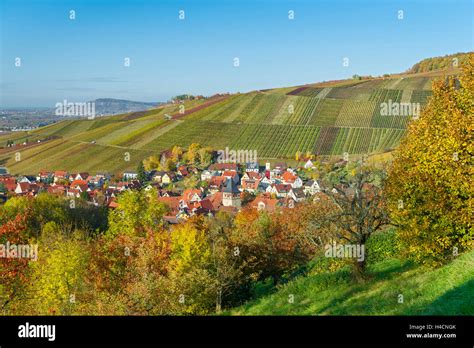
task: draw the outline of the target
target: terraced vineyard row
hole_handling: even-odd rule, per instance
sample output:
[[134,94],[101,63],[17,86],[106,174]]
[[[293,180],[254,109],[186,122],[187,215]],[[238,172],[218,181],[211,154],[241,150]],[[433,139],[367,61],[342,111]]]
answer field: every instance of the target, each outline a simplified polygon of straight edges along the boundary
[[289,117],[285,120],[285,124],[295,124],[293,125],[302,124],[307,124],[316,110],[317,106],[321,100],[317,98],[298,98],[296,105],[293,105],[293,109],[294,109],[292,113],[289,112]]
[[219,119],[225,115],[231,112],[235,107],[241,103],[241,95],[234,95],[224,100],[200,110],[193,113],[186,117],[188,119],[195,120],[199,119],[204,120],[210,120]]
[[400,102],[403,92],[402,90],[394,89],[378,89],[373,91],[369,98],[369,101],[372,101],[378,104],[384,103],[384,102],[388,103],[391,99],[392,102]]
[[343,104],[343,100],[331,99],[322,99],[320,103],[319,103],[310,120],[309,119],[309,124],[320,126],[333,126],[335,123]]
[[305,89],[297,94],[298,96],[315,97],[324,89],[322,88],[316,88],[313,87]]
[[345,100],[341,108],[337,118],[335,122],[335,126],[342,127],[370,127],[372,116],[376,107],[376,102],[361,101]]
[[408,123],[414,116],[387,116],[378,114],[374,114],[372,118],[370,126],[376,128],[388,128],[405,129]]
[[[318,127],[293,126],[261,125],[247,125],[242,134],[233,141],[230,145],[235,149],[241,149],[256,150],[259,157],[272,158],[293,157],[297,151],[310,151],[314,145],[319,131]],[[278,141],[273,141],[270,139],[278,139]]]
[[258,114],[257,112],[259,104],[264,100],[265,96],[264,94],[255,94],[254,96],[241,112],[237,118],[234,120],[237,122],[244,122],[249,119],[253,118],[254,116]]
[[[352,154],[360,154],[375,150],[380,151],[393,148],[404,130],[338,127],[321,127],[310,125],[298,125],[238,124],[211,122],[188,121],[175,127],[152,142],[143,147],[143,149],[159,151],[169,148],[174,145],[189,146],[192,142],[196,142],[219,149],[227,146],[232,149],[255,150],[261,158],[293,158],[297,151],[304,152],[308,151],[322,155],[339,155],[345,152]],[[214,134],[214,138],[209,138],[207,134]]]
[[422,105],[426,104],[428,102],[428,98],[432,95],[432,92],[431,91],[421,90],[414,90],[411,95],[410,103],[419,103]]

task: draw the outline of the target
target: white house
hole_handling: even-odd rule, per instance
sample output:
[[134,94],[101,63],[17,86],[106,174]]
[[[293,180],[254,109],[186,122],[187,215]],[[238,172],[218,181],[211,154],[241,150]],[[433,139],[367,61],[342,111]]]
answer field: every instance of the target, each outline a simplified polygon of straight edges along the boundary
[[275,183],[275,180],[267,178],[265,175],[261,180],[260,182],[260,186],[265,189]]
[[299,202],[305,199],[305,194],[303,188],[291,188],[290,192],[288,193],[288,197],[292,199],[296,202]]
[[201,181],[206,181],[211,180],[212,177],[217,175],[219,174],[215,171],[207,170],[203,170],[201,174]]
[[256,162],[251,162],[246,164],[246,167],[245,171],[248,172],[252,172],[259,173],[259,164]]
[[311,169],[315,167],[313,163],[309,158],[308,161],[305,163],[304,168],[307,169]]
[[287,196],[291,189],[292,188],[291,185],[283,184],[273,184],[275,185],[268,186],[266,190],[266,192],[273,194],[275,194],[278,198],[282,198],[287,197]]
[[308,180],[304,185],[304,193],[307,194],[313,195],[321,191],[321,188],[317,180]]
[[299,188],[303,186],[303,181],[296,175],[292,172],[288,171],[285,171],[282,176],[282,180],[284,184],[287,184],[294,188]]
[[123,173],[123,179],[126,180],[133,180],[138,178],[138,173],[129,171],[127,171]]

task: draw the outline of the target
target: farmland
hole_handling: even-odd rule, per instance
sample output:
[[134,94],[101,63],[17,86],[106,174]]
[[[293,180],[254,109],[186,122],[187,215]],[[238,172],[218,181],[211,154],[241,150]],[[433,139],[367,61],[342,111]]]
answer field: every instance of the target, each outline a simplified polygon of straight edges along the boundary
[[[407,125],[413,117],[409,115],[385,115],[381,110],[382,103],[418,103],[422,106],[426,104],[431,93],[429,87],[436,74],[413,75],[361,80],[353,79],[220,96],[201,101],[186,101],[181,107],[175,104],[165,105],[149,111],[93,119],[69,119],[29,132],[0,134],[0,146],[4,147],[9,140],[18,145],[0,150],[0,165],[5,165],[14,173],[34,173],[41,168],[96,171],[100,170],[117,171],[134,168],[143,158],[158,153],[175,145],[187,146],[194,142],[217,149],[228,148],[256,150],[260,160],[293,159],[298,152],[327,156],[357,155],[382,153],[394,149],[404,135]],[[20,152],[20,160],[14,156]],[[36,146],[27,146],[34,141]]]

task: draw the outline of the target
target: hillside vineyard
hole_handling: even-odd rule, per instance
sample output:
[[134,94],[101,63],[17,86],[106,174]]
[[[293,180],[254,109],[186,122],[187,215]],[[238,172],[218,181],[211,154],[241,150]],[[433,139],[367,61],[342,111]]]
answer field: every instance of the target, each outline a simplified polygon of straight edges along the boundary
[[[15,144],[27,139],[29,145],[21,149],[22,161],[16,161],[14,157],[15,149],[2,149],[0,157],[13,172],[32,172],[45,168],[66,168],[70,170],[117,171],[135,168],[139,160],[177,145],[186,147],[195,142],[216,149],[227,148],[257,151],[259,160],[294,159],[296,152],[330,156],[356,155],[385,152],[395,148],[404,134],[408,123],[414,117],[413,110],[418,110],[425,105],[429,97],[433,74],[414,74],[396,78],[358,79],[322,83],[311,85],[251,92],[243,94],[221,95],[204,100],[195,100],[179,105],[167,105],[145,112],[90,119],[67,120],[27,133],[16,134]],[[128,154],[129,161],[123,161],[124,153]],[[7,139],[0,137],[0,144]]]

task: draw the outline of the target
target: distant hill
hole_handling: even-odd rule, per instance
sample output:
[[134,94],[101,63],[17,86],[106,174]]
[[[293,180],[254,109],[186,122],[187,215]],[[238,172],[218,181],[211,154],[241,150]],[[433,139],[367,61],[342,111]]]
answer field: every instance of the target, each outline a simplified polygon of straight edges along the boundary
[[101,98],[90,102],[95,102],[95,111],[97,115],[112,115],[126,113],[130,112],[143,111],[151,109],[160,105],[160,102],[144,102],[125,100],[109,98]]
[[420,73],[439,70],[446,69],[453,69],[460,67],[467,59],[468,55],[473,52],[469,52],[467,53],[457,53],[443,56],[427,58],[413,65],[414,66],[407,71],[409,73]]

